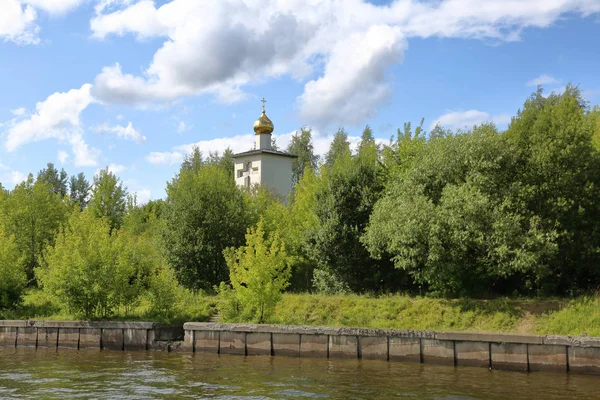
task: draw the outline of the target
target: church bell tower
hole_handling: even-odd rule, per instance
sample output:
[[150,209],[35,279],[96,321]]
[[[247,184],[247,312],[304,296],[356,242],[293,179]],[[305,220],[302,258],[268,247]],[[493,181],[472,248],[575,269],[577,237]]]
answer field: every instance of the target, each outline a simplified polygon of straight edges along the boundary
[[298,156],[272,149],[272,133],[274,129],[273,123],[266,114],[265,105],[266,101],[263,97],[262,102],[262,112],[259,118],[254,122],[255,141],[253,150],[233,155],[235,167],[234,166],[235,181],[238,186],[249,188],[256,185],[263,185],[276,192],[285,200],[286,200],[292,188],[292,160]]

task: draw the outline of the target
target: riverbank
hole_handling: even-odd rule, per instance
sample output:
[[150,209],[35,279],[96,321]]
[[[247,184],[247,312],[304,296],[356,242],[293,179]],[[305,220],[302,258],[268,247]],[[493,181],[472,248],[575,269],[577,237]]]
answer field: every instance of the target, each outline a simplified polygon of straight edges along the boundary
[[[441,299],[395,295],[374,297],[370,296],[346,295],[329,296],[312,294],[285,294],[268,323],[290,325],[357,327],[389,329],[438,330],[447,330],[465,332],[487,332],[521,334],[583,335],[600,337],[600,299],[596,297],[582,297],[575,299],[509,299],[505,298],[490,300],[456,299]],[[218,313],[219,299],[215,296],[188,293],[185,297],[174,299],[174,306],[168,314],[150,314],[148,302],[142,301],[130,310],[121,309],[108,319],[116,321],[153,321],[165,324],[182,324],[188,321],[200,322],[218,319],[223,322],[253,322],[244,320],[228,320]],[[0,312],[0,319],[55,320],[77,320],[82,317],[63,312],[37,292],[31,292],[25,296],[25,301],[18,309]]]

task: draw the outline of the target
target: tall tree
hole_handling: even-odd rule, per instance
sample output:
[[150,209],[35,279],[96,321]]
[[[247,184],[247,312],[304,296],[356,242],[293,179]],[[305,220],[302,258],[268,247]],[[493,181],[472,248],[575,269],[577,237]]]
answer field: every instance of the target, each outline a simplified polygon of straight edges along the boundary
[[78,204],[81,210],[82,210],[86,207],[88,202],[88,198],[91,187],[89,183],[85,177],[85,173],[80,173],[76,176],[74,175],[70,177],[69,186],[69,190],[72,201]]
[[126,211],[127,190],[116,176],[107,167],[99,172],[94,178],[94,185],[88,207],[96,217],[108,219],[111,230],[120,228],[122,222]]
[[336,160],[341,157],[350,156],[351,153],[350,148],[350,144],[348,140],[348,135],[344,128],[340,128],[335,134],[332,142],[330,148],[325,157],[325,164],[328,166],[332,166]]
[[223,168],[216,165],[205,165],[196,170],[191,170],[183,166],[177,178],[167,184],[167,198],[164,212],[165,230],[163,236],[167,259],[176,272],[181,284],[191,289],[209,289],[228,279],[228,271],[223,254],[224,249],[232,246],[237,247],[243,244],[245,231],[249,224],[249,214],[243,193],[236,185],[230,174]]
[[303,175],[306,167],[309,167],[315,171],[318,166],[319,157],[314,152],[314,147],[312,141],[312,130],[305,127],[302,127],[299,132],[294,133],[286,150],[289,153],[297,156],[297,158],[292,160],[292,178],[293,184],[299,182]]
[[37,179],[46,182],[50,187],[53,193],[60,194],[63,198],[67,193],[67,189],[68,177],[67,173],[62,168],[60,172],[55,168],[54,163],[48,163],[46,168],[42,169],[38,174]]
[[37,180],[34,184],[33,175],[29,174],[27,180],[16,186],[8,196],[0,210],[6,231],[9,236],[13,235],[20,255],[21,264],[25,269],[29,278],[33,277],[33,269],[39,265],[44,247],[53,243],[55,235],[58,231],[60,226],[65,220],[68,214],[68,206],[61,198],[60,194],[55,194],[49,184],[43,180]]

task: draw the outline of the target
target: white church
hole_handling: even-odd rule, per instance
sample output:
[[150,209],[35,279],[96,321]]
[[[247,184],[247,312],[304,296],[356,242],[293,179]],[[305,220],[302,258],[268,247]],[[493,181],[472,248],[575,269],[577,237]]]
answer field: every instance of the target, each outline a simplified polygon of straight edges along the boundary
[[240,153],[234,155],[234,170],[236,185],[244,187],[250,187],[256,185],[263,185],[277,192],[283,199],[287,198],[292,189],[292,160],[298,156],[275,150],[272,147],[272,134],[274,126],[271,120],[267,117],[264,106],[265,100],[263,99],[263,108],[261,116],[254,122],[255,142],[255,148],[249,151]]

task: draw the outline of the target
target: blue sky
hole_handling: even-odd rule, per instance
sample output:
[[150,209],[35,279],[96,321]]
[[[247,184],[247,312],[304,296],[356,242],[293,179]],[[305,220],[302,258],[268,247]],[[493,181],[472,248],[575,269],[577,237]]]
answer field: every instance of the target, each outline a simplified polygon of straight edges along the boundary
[[260,113],[262,96],[267,99],[267,113],[274,122],[278,143],[284,147],[295,130],[304,125],[314,128],[317,151],[325,152],[332,135],[341,125],[354,137],[369,123],[377,137],[386,141],[407,120],[416,124],[423,117],[427,128],[439,122],[452,130],[491,120],[503,129],[538,83],[547,91],[561,91],[568,82],[579,84],[590,104],[600,104],[600,50],[594,43],[600,35],[600,0],[445,0],[437,1],[291,0],[153,1],[145,0],[0,0],[0,182],[10,189],[30,172],[37,173],[49,161],[73,174],[84,172],[90,180],[99,169],[109,166],[142,201],[164,197],[165,183],[174,176],[184,155],[197,143],[205,153],[230,146],[236,151],[248,150],[253,145],[252,124]]

